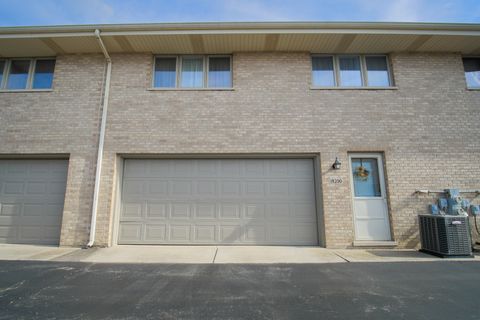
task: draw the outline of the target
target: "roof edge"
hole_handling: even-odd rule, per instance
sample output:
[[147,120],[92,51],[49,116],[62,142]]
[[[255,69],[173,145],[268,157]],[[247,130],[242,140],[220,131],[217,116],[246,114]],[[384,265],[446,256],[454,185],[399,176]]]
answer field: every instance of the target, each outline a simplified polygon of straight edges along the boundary
[[279,31],[293,30],[297,32],[304,30],[320,30],[325,31],[330,29],[334,32],[340,30],[356,30],[360,29],[373,31],[377,30],[390,31],[402,31],[402,33],[410,31],[431,31],[436,32],[440,31],[469,32],[476,32],[480,31],[480,24],[466,23],[441,23],[419,22],[321,22],[308,21],[304,22],[203,22],[171,23],[114,24],[59,25],[51,26],[30,26],[0,27],[0,34],[18,35],[25,34],[33,35],[37,34],[60,33],[93,33],[97,28],[104,32],[147,32],[158,31],[175,32],[173,31],[186,32],[191,31],[197,33],[203,31],[260,31],[264,30]]

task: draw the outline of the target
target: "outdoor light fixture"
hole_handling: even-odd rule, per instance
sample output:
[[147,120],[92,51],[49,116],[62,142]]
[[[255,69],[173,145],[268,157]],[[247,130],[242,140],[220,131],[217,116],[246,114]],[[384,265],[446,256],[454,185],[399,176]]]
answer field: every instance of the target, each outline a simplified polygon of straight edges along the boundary
[[335,161],[332,166],[333,169],[337,170],[341,168],[341,163],[338,159],[338,157],[336,157]]

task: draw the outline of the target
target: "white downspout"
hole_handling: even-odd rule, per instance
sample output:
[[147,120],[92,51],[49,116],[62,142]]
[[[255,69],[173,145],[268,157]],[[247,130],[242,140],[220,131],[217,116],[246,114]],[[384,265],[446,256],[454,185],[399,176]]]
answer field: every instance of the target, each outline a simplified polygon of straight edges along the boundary
[[95,32],[95,36],[104,55],[107,65],[103,102],[103,107],[101,119],[100,133],[98,149],[94,189],[92,209],[91,218],[91,222],[89,240],[86,247],[92,247],[95,240],[96,225],[98,200],[100,185],[102,164],[103,156],[105,135],[107,115],[109,96],[111,73],[111,59],[105,46],[100,36],[100,30],[96,29]]

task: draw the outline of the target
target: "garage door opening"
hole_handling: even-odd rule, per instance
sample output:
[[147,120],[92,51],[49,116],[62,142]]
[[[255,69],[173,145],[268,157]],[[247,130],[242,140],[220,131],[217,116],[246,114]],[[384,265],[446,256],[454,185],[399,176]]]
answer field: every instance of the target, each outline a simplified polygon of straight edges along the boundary
[[68,166],[68,160],[55,160],[51,159],[37,160],[12,159],[10,160],[0,160],[0,243],[37,244],[59,245]]
[[118,244],[161,244],[216,245],[318,245],[317,217],[313,159],[268,159],[125,159],[124,164],[118,232]]

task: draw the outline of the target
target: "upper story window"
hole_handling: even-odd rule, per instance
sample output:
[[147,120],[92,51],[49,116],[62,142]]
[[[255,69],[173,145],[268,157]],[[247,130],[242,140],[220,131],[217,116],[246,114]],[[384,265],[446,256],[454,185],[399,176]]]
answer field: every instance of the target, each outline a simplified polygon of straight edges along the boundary
[[231,56],[157,56],[155,59],[153,86],[157,88],[232,88]]
[[388,62],[387,56],[383,55],[314,55],[312,58],[312,87],[391,87],[393,84]]
[[17,90],[40,89],[48,89],[52,88],[55,60],[50,58],[48,59],[45,58],[29,59],[18,58],[20,59],[14,59],[0,60],[0,90]]
[[463,58],[463,62],[464,66],[467,88],[480,89],[480,58],[475,58],[471,57],[473,58]]

